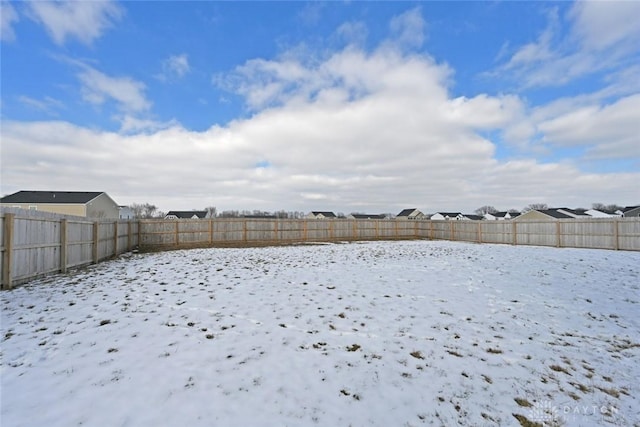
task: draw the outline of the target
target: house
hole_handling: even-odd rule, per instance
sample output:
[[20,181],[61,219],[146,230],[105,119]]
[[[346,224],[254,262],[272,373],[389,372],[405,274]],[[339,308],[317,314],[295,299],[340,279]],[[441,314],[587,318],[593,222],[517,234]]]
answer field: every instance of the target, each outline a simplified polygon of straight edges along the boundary
[[165,219],[204,219],[207,215],[207,211],[198,211],[193,210],[189,211],[170,211],[165,215]]
[[540,220],[546,220],[569,219],[573,219],[574,217],[561,212],[557,209],[546,209],[544,210],[531,210],[518,216],[514,221]]
[[348,219],[375,219],[377,220],[382,219],[386,219],[386,216],[383,214],[363,214],[353,213],[347,216]]
[[410,209],[405,209],[400,212],[396,217],[396,219],[410,219],[408,220],[420,219],[424,218],[424,214],[420,211],[418,209],[412,208],[408,208]]
[[476,221],[485,219],[484,218],[484,217],[480,215],[468,214],[462,214],[456,219],[461,220],[476,220]]
[[0,201],[0,206],[17,208],[92,218],[118,219],[120,211],[117,203],[104,192],[59,191],[21,191],[4,197]]
[[312,211],[304,218],[311,219],[334,219],[338,217],[332,212],[326,211]]
[[640,206],[629,206],[624,208],[617,211],[616,212],[626,218],[629,217],[640,217]]
[[430,219],[433,220],[457,220],[462,214],[459,212],[438,212],[433,215],[432,215]]
[[119,211],[119,219],[124,219],[128,220],[136,218],[135,217],[135,215],[132,209],[127,206],[120,206],[118,207]]
[[503,212],[488,213],[484,214],[484,219],[487,220],[507,220],[512,219],[520,215],[520,213],[516,213],[505,211],[501,211]]

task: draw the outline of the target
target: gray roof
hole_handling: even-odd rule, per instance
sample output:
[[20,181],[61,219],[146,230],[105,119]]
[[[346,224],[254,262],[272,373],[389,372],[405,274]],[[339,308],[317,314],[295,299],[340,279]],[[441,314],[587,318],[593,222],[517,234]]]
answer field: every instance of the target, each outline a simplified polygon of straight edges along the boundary
[[383,214],[359,214],[355,213],[350,215],[357,219],[385,219],[385,215]]
[[483,220],[484,218],[483,216],[472,214],[463,214],[464,217],[470,220]]
[[312,211],[312,214],[315,216],[321,214],[325,217],[331,218],[335,218],[336,216],[333,212],[325,211]]
[[88,192],[66,191],[19,191],[19,192],[6,196],[0,199],[0,203],[20,203],[49,204],[85,204],[104,193],[105,192]]
[[410,209],[405,209],[400,212],[397,216],[399,217],[403,216],[407,216],[407,217],[412,213],[418,209],[414,208],[408,208]]
[[443,216],[454,217],[456,217],[462,213],[458,212],[436,212],[436,214],[439,214]]
[[206,217],[207,211],[195,211],[191,210],[193,211],[170,211],[164,216],[168,216],[172,215],[178,217],[176,218],[185,219],[189,219],[193,217],[194,215],[201,219]]
[[572,217],[563,213],[559,212],[555,209],[546,209],[544,210],[536,210],[539,212],[558,219],[570,219],[574,217]]

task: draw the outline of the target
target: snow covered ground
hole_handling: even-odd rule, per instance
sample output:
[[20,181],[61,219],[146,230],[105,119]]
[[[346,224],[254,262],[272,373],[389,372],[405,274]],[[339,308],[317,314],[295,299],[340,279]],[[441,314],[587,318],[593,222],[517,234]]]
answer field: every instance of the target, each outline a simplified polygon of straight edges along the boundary
[[518,425],[527,420],[547,425],[640,425],[640,253],[422,241],[336,244],[244,249],[210,249],[130,255],[65,275],[56,275],[1,294],[1,426],[290,426]]

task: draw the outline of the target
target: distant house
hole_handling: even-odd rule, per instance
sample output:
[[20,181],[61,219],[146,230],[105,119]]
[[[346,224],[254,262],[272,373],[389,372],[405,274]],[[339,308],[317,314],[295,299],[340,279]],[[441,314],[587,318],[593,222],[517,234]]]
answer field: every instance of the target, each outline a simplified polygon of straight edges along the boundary
[[616,213],[620,213],[623,217],[627,218],[628,217],[640,217],[640,206],[629,206],[617,211],[616,212]]
[[504,211],[502,212],[488,213],[484,214],[484,219],[487,220],[507,220],[512,219],[520,215],[520,213],[515,213]]
[[422,212],[415,208],[408,208],[410,209],[405,209],[400,212],[396,217],[396,219],[411,219],[409,220],[417,219],[421,219],[425,216]]
[[543,210],[531,210],[518,216],[514,221],[540,220],[548,220],[567,219],[571,219],[576,218],[561,212],[557,209],[547,209]]
[[328,211],[312,211],[304,218],[311,219],[334,219],[338,217],[332,212]]
[[386,216],[383,214],[362,214],[354,213],[347,216],[348,219],[386,219]]
[[460,216],[462,216],[463,215],[459,212],[438,212],[434,214],[433,214],[430,219],[433,220],[458,220]]
[[127,219],[127,220],[136,218],[135,217],[135,215],[132,209],[127,206],[120,206],[118,207],[119,211],[119,219]]
[[55,191],[21,191],[4,197],[0,201],[0,206],[48,212],[92,218],[118,219],[120,210],[118,204],[104,192]]
[[165,215],[165,219],[204,219],[207,215],[207,211],[198,211],[193,210],[189,211],[170,211]]
[[484,218],[484,217],[480,215],[468,214],[462,214],[456,219],[461,220],[483,220]]

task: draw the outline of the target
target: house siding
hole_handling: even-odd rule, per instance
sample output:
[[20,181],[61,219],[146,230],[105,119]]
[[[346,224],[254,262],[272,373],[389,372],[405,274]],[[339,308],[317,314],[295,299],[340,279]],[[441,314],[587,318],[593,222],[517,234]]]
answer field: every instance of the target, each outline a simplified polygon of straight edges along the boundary
[[86,216],[90,218],[102,218],[115,219],[119,218],[119,207],[114,200],[109,197],[106,193],[103,193],[87,203],[87,212]]
[[86,217],[86,209],[85,205],[77,204],[48,204],[26,203],[3,203],[2,206],[11,208],[15,207],[27,210],[36,205],[36,210],[42,212],[56,213],[64,215],[68,215]]

